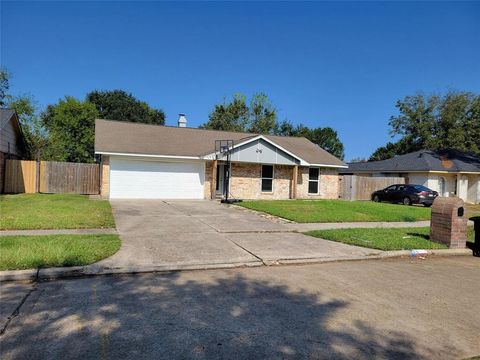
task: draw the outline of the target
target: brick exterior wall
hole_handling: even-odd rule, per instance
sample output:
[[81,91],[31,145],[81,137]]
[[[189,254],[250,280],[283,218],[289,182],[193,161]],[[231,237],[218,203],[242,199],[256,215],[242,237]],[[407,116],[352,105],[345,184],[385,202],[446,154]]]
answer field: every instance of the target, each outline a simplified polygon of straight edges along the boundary
[[261,164],[232,163],[232,175],[230,187],[230,196],[241,199],[290,199],[290,192],[292,173],[292,167],[279,165],[274,166],[273,192],[261,192]]
[[211,186],[213,174],[212,170],[213,168],[213,161],[207,161],[205,165],[205,173],[204,192],[204,198],[207,199],[211,199]]
[[324,168],[320,168],[319,183],[319,194],[308,194],[309,167],[299,167],[298,173],[297,188],[297,199],[339,199],[339,178],[338,171],[334,169]]
[[464,202],[459,198],[455,198],[437,197],[433,203],[430,230],[430,240],[447,245],[450,248],[466,248],[467,230],[467,225],[468,219],[464,216],[458,216],[458,209],[464,207]]
[[110,158],[106,155],[102,155],[101,162],[101,186],[100,193],[102,198],[109,198],[110,186],[110,166],[109,162]]
[[[239,163],[232,163],[232,175],[230,187],[230,196],[234,198],[243,199],[270,199],[274,200],[291,198],[291,191],[293,171],[293,166],[275,165],[274,170],[273,190],[271,193],[261,192],[261,164]],[[339,179],[338,172],[334,169],[321,168],[319,180],[319,194],[314,195],[308,194],[308,167],[299,167],[298,172],[297,199],[337,199],[339,195]],[[210,199],[210,186],[212,175],[212,162],[207,162],[206,166],[205,181],[205,198]]]

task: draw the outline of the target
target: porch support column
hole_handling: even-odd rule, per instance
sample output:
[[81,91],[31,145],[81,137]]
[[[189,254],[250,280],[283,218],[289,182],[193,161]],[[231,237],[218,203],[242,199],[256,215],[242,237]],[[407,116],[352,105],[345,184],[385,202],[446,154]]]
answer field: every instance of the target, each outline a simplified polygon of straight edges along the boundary
[[215,159],[212,163],[212,171],[210,189],[211,194],[211,198],[212,200],[215,199],[216,194],[217,170],[218,161],[216,160]]
[[294,165],[293,167],[292,174],[292,182],[291,197],[292,199],[296,199],[297,197],[297,189],[298,171],[298,165]]

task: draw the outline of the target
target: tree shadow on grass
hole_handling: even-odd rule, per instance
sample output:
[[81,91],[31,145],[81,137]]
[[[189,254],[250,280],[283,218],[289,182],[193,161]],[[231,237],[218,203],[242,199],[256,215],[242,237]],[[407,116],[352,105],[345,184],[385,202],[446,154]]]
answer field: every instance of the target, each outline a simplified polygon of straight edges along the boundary
[[422,238],[426,240],[430,241],[430,238],[429,234],[425,234],[413,232],[407,232],[407,235],[410,236]]
[[1,339],[0,358],[5,359],[292,359],[302,358],[325,359],[370,359],[374,358],[405,359],[434,358],[438,353],[421,347],[404,333],[393,331],[381,333],[359,321],[352,321],[342,327],[333,317],[343,311],[348,317],[348,303],[342,300],[326,299],[317,294],[290,290],[285,286],[235,275],[216,278],[206,276],[195,282],[177,274],[112,277],[101,277],[41,283],[22,308],[20,316],[13,322]]

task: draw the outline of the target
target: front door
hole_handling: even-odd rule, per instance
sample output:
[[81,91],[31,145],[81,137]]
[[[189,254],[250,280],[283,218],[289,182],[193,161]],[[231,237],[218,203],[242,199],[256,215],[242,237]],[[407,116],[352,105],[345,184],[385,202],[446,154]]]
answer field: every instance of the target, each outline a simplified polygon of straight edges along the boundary
[[224,164],[218,164],[217,167],[217,174],[216,179],[217,177],[216,188],[216,194],[219,195],[224,195],[224,188],[225,172],[225,168]]

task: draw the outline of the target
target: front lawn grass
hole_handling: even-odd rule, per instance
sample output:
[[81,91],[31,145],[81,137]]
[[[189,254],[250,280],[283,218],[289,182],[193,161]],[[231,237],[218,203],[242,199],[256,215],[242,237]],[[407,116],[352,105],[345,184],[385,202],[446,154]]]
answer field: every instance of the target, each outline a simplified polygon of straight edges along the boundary
[[236,204],[244,207],[263,212],[297,222],[302,223],[333,222],[372,222],[376,221],[391,222],[410,222],[422,220],[430,220],[431,209],[418,206],[407,206],[395,204],[381,203],[376,203],[368,201],[317,200],[288,200],[284,201],[274,200],[246,201]]
[[0,270],[30,269],[35,268],[74,266],[86,265],[93,263],[110,256],[117,252],[120,247],[120,240],[118,235],[110,235],[102,234],[100,235],[53,235],[31,236],[4,236],[0,237]]
[[115,225],[110,205],[108,201],[102,200],[90,200],[88,196],[84,195],[62,194],[18,194],[14,195],[0,195],[0,230],[43,229],[60,229],[103,228],[114,227]]
[[[444,245],[429,240],[430,227],[417,227],[415,228],[367,228],[349,229],[321,230],[311,231],[304,234],[312,236],[353,245],[382,250],[400,250],[423,249],[444,249],[448,247]],[[469,226],[469,232],[468,237],[470,241],[473,241],[473,228]]]
[[466,213],[466,217],[480,216],[480,204],[465,204]]

